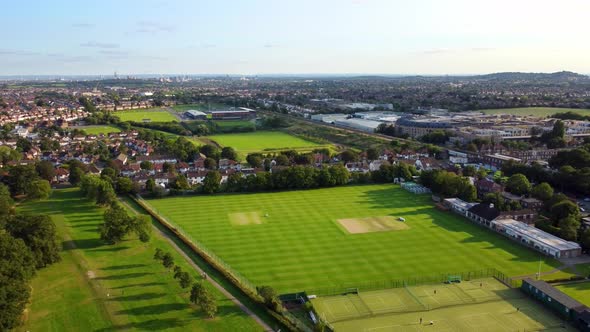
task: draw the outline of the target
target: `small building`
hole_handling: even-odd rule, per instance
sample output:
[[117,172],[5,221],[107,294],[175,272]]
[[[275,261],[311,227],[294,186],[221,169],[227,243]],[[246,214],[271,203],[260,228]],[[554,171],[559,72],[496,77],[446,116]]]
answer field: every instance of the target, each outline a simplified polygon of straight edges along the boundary
[[590,331],[590,311],[588,307],[555,288],[546,282],[541,280],[535,280],[527,278],[522,281],[521,290],[526,294],[540,302],[554,312],[563,319],[571,322],[582,331]]
[[458,198],[448,198],[443,200],[443,205],[447,207],[453,211],[454,212],[463,216],[467,216],[467,211],[474,206],[478,204],[476,203],[472,203],[464,201]]
[[204,120],[207,118],[207,114],[203,112],[195,110],[188,110],[183,114],[188,118],[194,120]]

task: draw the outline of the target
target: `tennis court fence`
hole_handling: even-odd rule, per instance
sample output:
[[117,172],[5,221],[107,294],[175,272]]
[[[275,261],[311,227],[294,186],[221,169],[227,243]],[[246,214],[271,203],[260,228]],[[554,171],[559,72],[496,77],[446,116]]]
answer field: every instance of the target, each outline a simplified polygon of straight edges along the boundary
[[485,268],[485,269],[463,272],[443,273],[424,276],[419,276],[404,278],[376,281],[369,281],[353,284],[344,284],[332,287],[325,287],[306,290],[307,294],[319,296],[331,296],[345,294],[350,289],[356,288],[359,291],[370,291],[397,288],[402,288],[410,286],[416,286],[449,282],[449,277],[459,277],[463,280],[467,281],[476,279],[491,278],[495,278],[510,288],[516,288],[520,286],[521,281],[510,278],[500,271],[494,268]]

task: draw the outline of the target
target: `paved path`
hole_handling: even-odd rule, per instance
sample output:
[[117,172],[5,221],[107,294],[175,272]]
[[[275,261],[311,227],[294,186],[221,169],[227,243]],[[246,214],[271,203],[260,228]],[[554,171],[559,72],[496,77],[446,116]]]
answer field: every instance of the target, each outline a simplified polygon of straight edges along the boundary
[[[253,319],[262,327],[264,331],[270,332],[275,331],[267,324],[257,315],[253,312],[218,283],[211,278],[204,279],[211,284],[221,292],[225,297],[229,299],[237,306],[249,316]],[[205,272],[176,244],[170,236],[155,226],[153,226],[156,232],[168,242],[201,276]],[[121,203],[137,214],[136,209],[130,206],[126,201],[120,200]]]

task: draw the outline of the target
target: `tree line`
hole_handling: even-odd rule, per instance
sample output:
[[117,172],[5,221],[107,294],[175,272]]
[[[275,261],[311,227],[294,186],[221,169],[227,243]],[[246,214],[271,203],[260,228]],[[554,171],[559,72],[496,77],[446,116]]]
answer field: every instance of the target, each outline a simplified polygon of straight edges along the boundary
[[[0,183],[0,331],[11,330],[19,325],[25,308],[29,300],[31,290],[29,284],[31,280],[35,275],[37,270],[59,261],[61,245],[59,242],[55,225],[48,215],[23,214],[16,211],[10,188],[4,184]],[[23,188],[28,186],[24,183],[19,183]]]

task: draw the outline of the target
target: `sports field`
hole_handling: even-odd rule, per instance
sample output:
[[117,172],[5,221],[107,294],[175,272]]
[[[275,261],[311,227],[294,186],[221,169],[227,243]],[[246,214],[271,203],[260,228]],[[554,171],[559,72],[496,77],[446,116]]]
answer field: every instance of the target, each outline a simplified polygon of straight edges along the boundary
[[590,282],[586,281],[587,282],[579,282],[559,285],[555,287],[567,294],[578,301],[590,307]]
[[156,109],[154,110],[143,110],[131,111],[133,110],[125,111],[118,111],[113,113],[113,115],[118,116],[121,121],[132,121],[141,122],[148,119],[152,122],[168,122],[177,121],[178,119],[168,112],[160,109]]
[[527,115],[544,117],[559,113],[572,112],[588,116],[590,115],[590,109],[559,108],[543,107],[526,107],[522,108],[493,109],[482,110],[480,111],[489,114],[504,114],[523,115]]
[[83,127],[79,127],[76,129],[80,129],[83,130],[89,135],[97,135],[102,134],[117,133],[121,131],[119,128],[112,126],[87,126]]
[[[486,267],[493,267],[510,276],[518,276],[535,273],[542,258],[541,270],[546,271],[559,266],[556,261],[545,257],[510,240],[473,224],[453,214],[435,209],[428,195],[415,196],[395,185],[348,186],[315,190],[249,194],[228,194],[208,196],[174,197],[147,201],[162,215],[219,256],[227,263],[256,285],[270,285],[282,293],[345,285],[353,285],[369,281],[378,281],[456,272],[479,270]],[[351,233],[344,230],[337,220],[366,218],[383,216],[404,217],[408,229],[384,231]],[[235,213],[250,213],[242,217],[243,222],[236,222]]]
[[399,288],[313,299],[312,302],[318,314],[330,323],[338,332],[355,331],[505,331],[537,331],[541,330],[574,331],[571,327],[563,324],[562,320],[533,300],[528,298],[517,289],[510,289],[492,278],[464,281],[460,283],[417,286],[405,288]]
[[287,150],[289,149],[309,151],[313,149],[325,146],[290,135],[282,132],[272,131],[257,131],[253,132],[232,134],[224,134],[208,136],[208,138],[216,142],[220,145],[233,147],[237,151],[242,153],[263,152],[268,152],[278,150]]
[[195,271],[190,274],[198,279],[197,272],[156,232],[149,243],[142,243],[132,237],[116,245],[107,245],[99,239],[98,227],[103,221],[103,210],[81,197],[78,189],[55,190],[49,200],[24,203],[18,208],[26,212],[50,214],[56,224],[60,238],[63,242],[62,261],[40,270],[32,281],[31,303],[27,307],[25,324],[18,331],[98,331],[136,330],[153,331],[159,330],[180,331],[261,331],[260,327],[240,309],[208,283],[203,283],[214,295],[220,308],[216,319],[208,319],[196,308],[190,305],[188,291],[181,288],[170,272],[152,259],[156,248],[160,248],[173,254],[175,263],[185,271]]

